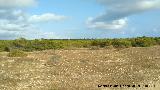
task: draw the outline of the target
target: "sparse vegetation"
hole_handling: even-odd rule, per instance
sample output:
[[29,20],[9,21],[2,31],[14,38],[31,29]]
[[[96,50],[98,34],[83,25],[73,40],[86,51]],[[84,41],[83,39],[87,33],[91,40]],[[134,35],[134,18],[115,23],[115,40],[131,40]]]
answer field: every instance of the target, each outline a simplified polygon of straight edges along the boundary
[[[159,83],[160,71],[160,52],[159,54],[160,48],[160,37],[139,37],[135,38],[115,39],[95,39],[73,40],[48,40],[44,39],[28,40],[22,38],[14,40],[0,40],[0,51],[2,51],[0,54],[0,66],[1,70],[0,77],[1,75],[0,82],[0,90],[20,90],[24,89],[35,90],[92,90],[97,90],[101,89],[96,86],[102,83],[103,84],[144,84]],[[128,48],[130,47],[145,47],[143,48]],[[76,48],[83,48],[76,50],[70,50]],[[158,45],[154,47],[150,47],[150,46]],[[47,50],[49,49],[55,49],[53,50]],[[11,58],[13,57],[19,57],[17,58]]]
[[61,56],[57,55],[52,56],[49,60],[48,59],[45,65],[48,66],[52,67],[53,66],[57,65],[60,61]]
[[[105,48],[112,48],[114,49],[107,49],[102,48],[98,50],[91,50],[87,49],[77,50],[49,50],[29,52],[27,57],[14,58],[10,57],[6,57],[7,52],[0,52],[0,90],[160,90],[160,51],[160,46],[149,47],[137,48],[126,48],[122,50],[117,51],[113,46],[109,46]],[[136,88],[132,87],[124,88],[98,88],[98,85],[102,84],[121,85],[153,85],[157,86],[148,88],[144,87]]]
[[17,50],[13,50],[8,53],[8,56],[11,57],[26,57],[27,55],[28,54],[23,51],[19,50],[15,49]]

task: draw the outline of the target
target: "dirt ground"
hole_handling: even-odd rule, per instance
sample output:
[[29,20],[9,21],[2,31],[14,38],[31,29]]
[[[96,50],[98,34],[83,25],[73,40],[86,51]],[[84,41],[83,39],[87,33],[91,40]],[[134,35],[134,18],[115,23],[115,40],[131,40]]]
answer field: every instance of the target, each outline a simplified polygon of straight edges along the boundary
[[[6,57],[7,53],[3,52],[0,53],[0,90],[160,90],[160,46],[153,46],[155,47],[135,48],[129,48],[117,50],[118,49],[109,49],[91,50],[87,49],[75,50],[49,50],[38,52],[30,52],[28,56],[24,58],[16,58]],[[105,87],[102,85],[137,85],[135,86],[141,85],[141,87]],[[149,85],[149,87],[145,87],[144,85]],[[98,87],[98,85],[101,86],[102,87]]]

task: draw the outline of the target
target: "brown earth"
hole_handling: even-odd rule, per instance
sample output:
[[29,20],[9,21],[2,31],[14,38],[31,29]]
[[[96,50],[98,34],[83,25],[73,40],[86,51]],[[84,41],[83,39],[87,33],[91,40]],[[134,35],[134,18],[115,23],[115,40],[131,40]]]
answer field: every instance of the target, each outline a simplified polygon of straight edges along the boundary
[[[73,50],[49,50],[38,52],[32,52],[28,53],[28,57],[19,58],[15,58],[7,57],[5,52],[0,53],[0,90],[136,90],[160,90],[160,46],[153,46],[155,47],[137,48],[129,48],[117,50],[118,49],[109,49],[91,50],[87,49]],[[110,88],[102,87],[104,86],[98,88],[98,85],[140,85],[142,86],[134,88],[132,87]],[[155,87],[147,88],[142,85],[148,85],[152,86],[155,85]]]

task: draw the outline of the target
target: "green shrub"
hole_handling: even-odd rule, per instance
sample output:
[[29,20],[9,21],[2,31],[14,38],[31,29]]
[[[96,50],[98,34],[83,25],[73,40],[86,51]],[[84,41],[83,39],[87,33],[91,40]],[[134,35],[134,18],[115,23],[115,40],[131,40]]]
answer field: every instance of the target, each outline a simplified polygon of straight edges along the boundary
[[6,47],[5,46],[4,51],[9,52],[11,51],[11,48],[10,47]]
[[71,40],[73,39],[65,40],[58,40],[46,39],[42,39],[28,40],[24,38],[20,38],[15,40],[0,40],[0,52],[6,51],[9,52],[15,49],[16,49],[29,52],[32,51],[39,51],[51,49],[61,49],[84,48],[96,49],[101,48],[105,48],[109,46],[113,46],[114,48],[118,48],[135,47],[146,47],[156,45],[160,45],[160,37],[147,37],[143,36],[145,37],[132,38],[128,38],[124,39],[123,38],[117,39],[89,39]]
[[9,52],[8,56],[11,57],[26,57],[27,55],[28,54],[23,51],[19,50],[13,50]]
[[153,38],[142,37],[140,38],[136,38],[134,42],[133,46],[138,47],[147,47],[152,46],[156,44],[156,40],[152,39]]
[[156,44],[156,45],[160,45],[160,38],[155,38]]
[[97,40],[95,40],[91,42],[91,46],[98,46],[99,45],[99,41]]
[[127,40],[125,40],[115,39],[114,41],[113,39],[112,45],[116,48],[127,48],[132,46],[131,41]]
[[108,40],[110,39],[106,40],[106,46],[112,46],[112,40]]
[[103,40],[94,40],[91,44],[91,46],[100,46],[98,47],[102,48],[106,46],[109,45],[109,42],[107,42]]

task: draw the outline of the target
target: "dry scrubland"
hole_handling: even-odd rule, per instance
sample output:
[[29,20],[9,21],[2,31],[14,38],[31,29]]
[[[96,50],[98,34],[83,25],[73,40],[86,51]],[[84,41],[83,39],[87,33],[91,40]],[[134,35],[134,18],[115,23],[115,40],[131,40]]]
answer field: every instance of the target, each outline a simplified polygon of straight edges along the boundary
[[[134,88],[98,88],[98,84],[142,84],[140,85],[147,84],[154,84],[157,86],[154,88],[142,88],[142,90],[160,90],[159,85],[160,81],[160,46],[155,46],[153,47],[142,47],[119,49],[121,50],[114,49],[110,49],[90,50],[86,49],[78,50],[50,50],[33,52],[27,53],[30,54],[26,57],[17,58],[15,57],[7,57],[7,53],[3,52],[0,53],[0,90],[131,90]],[[136,88],[138,90],[141,88]]]

